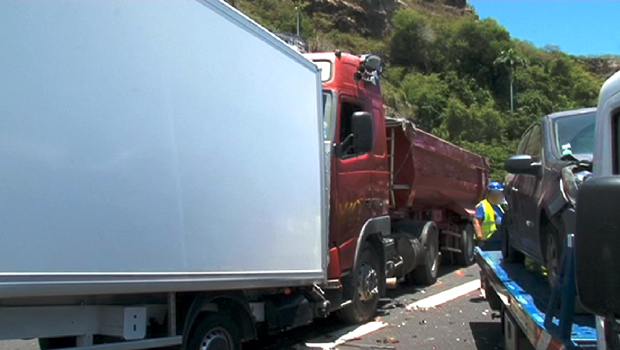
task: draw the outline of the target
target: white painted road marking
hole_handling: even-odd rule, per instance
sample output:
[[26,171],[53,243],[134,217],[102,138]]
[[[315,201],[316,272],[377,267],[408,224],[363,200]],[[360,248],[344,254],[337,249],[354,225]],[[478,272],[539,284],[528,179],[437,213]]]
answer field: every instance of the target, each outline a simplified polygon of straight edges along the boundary
[[411,310],[420,309],[426,309],[433,308],[440,305],[470,293],[480,288],[480,281],[481,280],[477,279],[458,286],[450,289],[432,296],[423,299],[413,303],[407,306],[407,309]]
[[360,326],[338,338],[338,339],[333,342],[325,343],[305,343],[306,347],[312,348],[329,349],[333,349],[340,345],[344,344],[349,341],[357,339],[388,326],[388,324],[383,322],[377,321],[373,321]]
[[[432,296],[422,299],[407,306],[407,309],[411,310],[420,309],[427,309],[435,307],[470,293],[480,288],[480,280],[476,279]],[[349,332],[341,336],[333,342],[311,343],[306,343],[305,346],[309,348],[317,348],[325,350],[335,348],[339,345],[342,345],[351,340],[355,340],[388,326],[388,324],[383,322],[373,321],[360,326]]]

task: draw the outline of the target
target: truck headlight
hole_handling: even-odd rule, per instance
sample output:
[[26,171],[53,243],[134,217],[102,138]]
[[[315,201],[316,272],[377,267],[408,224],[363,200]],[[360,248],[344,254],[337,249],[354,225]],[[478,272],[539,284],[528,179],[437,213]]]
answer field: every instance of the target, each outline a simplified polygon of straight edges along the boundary
[[566,167],[562,169],[561,184],[561,191],[563,195],[567,202],[571,203],[572,206],[576,206],[576,200],[579,187],[591,176],[591,172],[583,170],[578,172],[574,173],[575,167]]

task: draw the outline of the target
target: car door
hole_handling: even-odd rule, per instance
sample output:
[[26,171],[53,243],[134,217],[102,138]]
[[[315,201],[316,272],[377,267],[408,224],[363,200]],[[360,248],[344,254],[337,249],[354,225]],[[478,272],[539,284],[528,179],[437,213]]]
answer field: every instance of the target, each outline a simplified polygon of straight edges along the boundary
[[[521,186],[524,181],[524,175],[520,174],[508,174],[505,189],[506,197],[508,204],[508,209],[512,219],[510,227],[510,237],[512,237],[512,244],[518,248],[523,250],[523,242],[521,234],[523,232],[522,225],[525,221],[523,213],[523,205],[522,190]],[[525,131],[522,137],[517,150],[517,154],[520,155],[525,154],[525,151],[530,134],[531,136],[532,126]]]
[[[539,231],[537,223],[538,219],[538,195],[542,177],[539,175],[523,175],[519,185],[519,189],[521,201],[521,213],[522,215],[520,227],[523,247],[523,250],[533,256],[539,257],[541,253]],[[535,124],[531,129],[530,135],[524,150],[525,154],[532,156],[534,162],[543,162],[543,133],[541,124]]]
[[335,218],[337,232],[331,236],[339,250],[341,272],[353,268],[357,239],[365,222],[371,217],[372,209],[372,159],[369,153],[360,154],[353,147],[347,147],[352,137],[351,122],[353,113],[361,111],[370,111],[363,101],[344,95],[340,95],[338,106],[338,117],[335,140],[336,147],[341,149],[335,157],[335,163],[338,199],[332,211],[337,217]]

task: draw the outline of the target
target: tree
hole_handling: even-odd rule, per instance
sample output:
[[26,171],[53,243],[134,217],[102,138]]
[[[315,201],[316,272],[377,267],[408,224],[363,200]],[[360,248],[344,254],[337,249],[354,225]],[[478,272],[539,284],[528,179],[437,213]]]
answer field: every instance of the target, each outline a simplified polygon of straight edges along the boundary
[[510,83],[510,102],[511,112],[514,112],[514,95],[513,91],[514,79],[517,66],[526,66],[526,62],[513,48],[509,48],[511,49],[501,51],[500,55],[494,62],[495,65],[503,65],[507,67],[509,71]]
[[390,43],[390,52],[393,62],[400,65],[415,66],[420,68],[424,67],[424,54],[427,49],[427,45],[429,28],[428,20],[417,12],[409,10],[402,10],[395,13],[393,20],[394,28]]
[[416,122],[422,129],[430,132],[442,124],[441,116],[449,98],[449,88],[445,82],[436,74],[426,75],[414,72],[407,75],[402,84],[402,88],[406,100],[416,111]]

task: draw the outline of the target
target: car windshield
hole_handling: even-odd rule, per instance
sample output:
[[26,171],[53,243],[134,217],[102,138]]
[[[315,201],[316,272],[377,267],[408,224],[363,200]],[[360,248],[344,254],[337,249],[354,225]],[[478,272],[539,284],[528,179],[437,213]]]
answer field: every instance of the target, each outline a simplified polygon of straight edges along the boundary
[[555,120],[555,137],[557,150],[560,155],[592,155],[594,150],[594,144],[595,122],[596,112],[560,117]]

